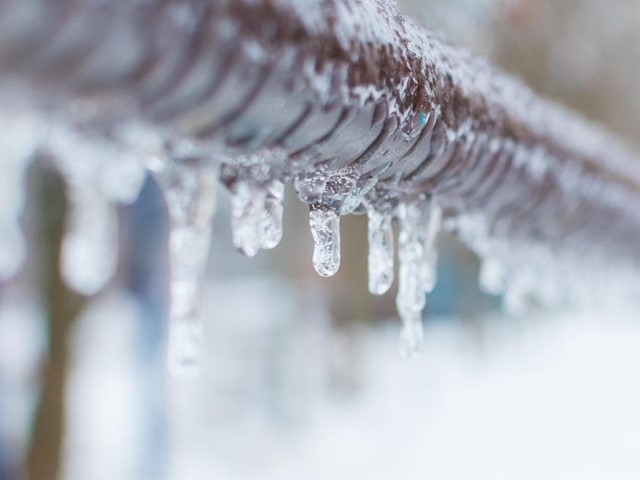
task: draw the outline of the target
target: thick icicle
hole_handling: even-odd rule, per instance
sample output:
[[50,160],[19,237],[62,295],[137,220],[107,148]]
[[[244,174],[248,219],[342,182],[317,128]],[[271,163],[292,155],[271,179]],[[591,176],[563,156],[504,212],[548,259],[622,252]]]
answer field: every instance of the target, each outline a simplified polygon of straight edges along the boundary
[[176,160],[157,161],[151,167],[161,188],[169,211],[170,223],[169,253],[170,259],[170,289],[171,297],[169,331],[168,360],[170,370],[173,374],[183,376],[195,376],[199,371],[199,353],[202,342],[203,329],[199,302],[202,280],[210,247],[211,231],[211,224],[215,203],[215,176],[213,167],[209,165],[193,164]]
[[231,203],[231,223],[233,244],[240,252],[249,257],[254,257],[263,245],[264,238],[265,206],[266,198],[267,194],[264,188],[259,187],[248,181],[237,181],[232,188]]
[[369,246],[368,261],[368,281],[369,291],[375,295],[381,295],[387,292],[393,282],[394,272],[394,250],[393,231],[391,222],[392,218],[390,214],[380,212],[373,209],[368,210],[368,242]]
[[66,284],[78,292],[87,295],[92,295],[98,292],[108,283],[115,273],[117,264],[117,218],[114,206],[92,189],[90,185],[81,185],[69,183],[67,189],[68,205],[68,212],[60,259],[61,274]]
[[315,269],[320,276],[328,277],[333,275],[338,271],[340,263],[340,242],[339,217],[337,213],[331,209],[319,207],[312,207],[310,210],[310,223],[311,231],[314,241],[313,263]]

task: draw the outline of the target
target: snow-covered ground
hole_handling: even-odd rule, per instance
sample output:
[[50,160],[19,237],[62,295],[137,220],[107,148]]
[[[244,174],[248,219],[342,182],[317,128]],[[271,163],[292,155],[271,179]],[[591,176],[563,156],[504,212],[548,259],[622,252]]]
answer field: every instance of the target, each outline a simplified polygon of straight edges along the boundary
[[[134,322],[133,310],[119,300],[110,302],[102,315],[88,315],[77,333],[77,365],[69,399],[71,408],[67,470],[67,479],[112,479],[230,480],[423,479],[627,479],[640,479],[640,375],[640,324],[632,314],[561,313],[531,316],[525,320],[497,318],[474,326],[452,319],[431,319],[426,326],[426,350],[419,360],[409,361],[398,356],[396,325],[365,330],[350,343],[336,337],[318,308],[311,317],[298,296],[281,289],[272,282],[258,281],[251,283],[216,285],[210,300],[222,317],[234,305],[233,315],[223,323],[209,325],[208,334],[218,338],[210,344],[202,377],[196,380],[167,380],[166,428],[158,426],[156,438],[144,432],[144,395],[153,373],[140,368],[129,323]],[[356,380],[351,392],[328,387],[332,369],[339,363],[352,366]],[[235,292],[249,288],[255,292],[252,302],[234,302]],[[149,464],[155,463],[163,472],[150,473]]]

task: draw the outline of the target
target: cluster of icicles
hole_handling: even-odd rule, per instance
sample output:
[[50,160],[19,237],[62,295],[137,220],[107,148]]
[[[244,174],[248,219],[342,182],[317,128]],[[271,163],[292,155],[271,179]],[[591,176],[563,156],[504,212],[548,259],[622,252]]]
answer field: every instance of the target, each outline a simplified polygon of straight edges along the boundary
[[[96,294],[110,281],[117,267],[117,226],[116,203],[131,203],[138,197],[147,171],[151,172],[164,195],[170,220],[170,290],[171,298],[168,353],[170,371],[190,376],[198,371],[198,354],[202,341],[203,330],[199,310],[199,296],[210,245],[211,222],[214,212],[216,184],[219,176],[231,192],[231,225],[234,246],[243,254],[253,257],[259,250],[274,248],[282,238],[284,178],[293,184],[300,198],[310,205],[310,227],[314,242],[313,263],[317,272],[324,277],[335,275],[340,265],[340,216],[357,211],[368,214],[368,257],[369,289],[373,295],[381,295],[388,291],[394,280],[394,222],[398,223],[398,290],[396,301],[402,327],[400,347],[403,354],[413,356],[420,351],[423,336],[421,319],[427,295],[436,284],[436,237],[443,225],[456,232],[483,260],[479,282],[485,291],[495,294],[505,293],[505,303],[515,311],[522,307],[523,299],[533,291],[550,303],[556,302],[559,290],[545,274],[562,265],[551,252],[535,256],[535,248],[510,256],[515,259],[529,259],[537,271],[506,258],[509,246],[489,236],[485,228],[487,222],[471,214],[444,221],[436,198],[424,195],[399,202],[371,202],[371,196],[379,175],[371,174],[365,179],[355,178],[352,172],[328,172],[321,169],[288,177],[275,175],[263,167],[274,160],[253,155],[253,165],[231,160],[232,180],[226,179],[218,164],[177,150],[162,154],[138,155],[135,149],[88,138],[76,129],[39,120],[23,113],[0,118],[3,135],[0,140],[0,279],[9,277],[18,271],[26,254],[19,223],[24,201],[24,174],[36,148],[42,148],[66,181],[69,207],[60,260],[61,276],[70,287],[86,295]],[[144,135],[135,134],[131,142],[144,143]],[[329,188],[330,183],[349,187],[341,190]]]
[[[42,123],[34,118],[17,115],[3,119],[5,145],[1,145],[3,160],[0,178],[2,195],[1,212],[0,278],[7,278],[18,271],[26,254],[19,223],[24,201],[23,183],[28,163],[39,144],[67,183],[68,214],[60,259],[61,274],[68,286],[85,295],[95,294],[109,282],[117,268],[117,226],[116,203],[131,203],[136,199],[142,186],[146,171],[150,171],[163,193],[170,220],[170,236],[169,240],[171,301],[168,354],[170,369],[176,373],[189,374],[198,371],[197,359],[202,337],[202,324],[198,309],[200,288],[210,247],[211,222],[214,212],[217,170],[213,163],[176,155],[167,158],[151,155],[144,161],[111,144],[90,141],[70,127],[47,125],[45,135]],[[398,252],[400,261],[397,306],[403,323],[401,344],[403,353],[409,356],[418,353],[422,340],[421,314],[425,304],[425,296],[435,285],[435,238],[441,223],[440,210],[434,201],[426,197],[421,197],[385,211],[369,208],[369,289],[373,294],[381,295],[388,291],[394,279],[394,237],[391,220],[396,216],[400,225]],[[245,255],[253,256],[260,250],[276,247],[282,238],[284,183],[276,179],[255,180],[247,176],[230,183],[232,236],[234,246]],[[337,273],[340,262],[340,214],[359,208],[363,196],[352,195],[339,210],[315,205],[310,207],[310,227],[314,242],[313,265],[320,275],[328,277]],[[296,179],[296,187],[303,191],[318,180],[318,174]],[[375,180],[359,193],[370,190]]]

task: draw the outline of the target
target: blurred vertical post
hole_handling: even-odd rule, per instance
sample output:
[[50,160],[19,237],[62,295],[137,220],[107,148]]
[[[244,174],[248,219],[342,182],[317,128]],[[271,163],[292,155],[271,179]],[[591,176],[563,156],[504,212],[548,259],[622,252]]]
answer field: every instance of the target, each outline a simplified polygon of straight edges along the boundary
[[81,297],[71,291],[62,282],[58,265],[64,225],[65,212],[67,208],[62,179],[36,161],[29,182],[31,225],[33,242],[32,247],[34,262],[31,270],[36,278],[36,283],[46,315],[48,334],[48,352],[41,371],[41,390],[37,408],[34,417],[31,441],[27,453],[25,467],[29,480],[54,480],[60,478],[64,443],[66,388],[69,366],[69,333],[78,314],[84,303]]

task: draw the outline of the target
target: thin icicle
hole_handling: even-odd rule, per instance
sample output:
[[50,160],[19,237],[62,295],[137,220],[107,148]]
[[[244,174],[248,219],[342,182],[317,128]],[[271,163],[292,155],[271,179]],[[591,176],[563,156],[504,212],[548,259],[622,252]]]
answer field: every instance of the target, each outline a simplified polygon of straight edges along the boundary
[[401,353],[410,357],[414,356],[420,352],[422,344],[422,328],[421,315],[426,303],[426,294],[432,291],[435,285],[436,277],[437,253],[435,245],[436,237],[441,227],[442,219],[441,210],[433,200],[426,201],[422,200],[400,205],[398,212],[400,227],[398,254],[400,263],[399,270],[399,283],[396,303],[399,315],[403,324],[401,340]]
[[264,234],[265,203],[267,194],[264,188],[259,187],[248,181],[239,181],[232,187],[231,204],[231,223],[233,244],[240,252],[249,257],[254,257],[263,245]]
[[67,195],[68,199],[68,212],[60,259],[61,274],[66,284],[77,292],[87,295],[92,295],[103,289],[115,274],[117,263],[117,218],[114,206],[108,201],[98,194],[88,185],[81,186],[68,183]]
[[262,225],[263,225],[261,248],[266,249],[271,249],[276,247],[281,241],[283,230],[283,208],[284,184],[278,180],[274,180],[269,184],[264,205]]
[[340,263],[340,244],[339,215],[334,211],[327,208],[312,208],[310,211],[310,223],[311,231],[314,241],[313,263],[315,269],[320,276],[328,277],[333,275],[338,271]]
[[215,205],[215,180],[214,169],[208,165],[195,165],[172,160],[158,163],[152,167],[167,203],[170,219],[170,238],[169,242],[171,303],[170,312],[168,358],[169,369],[173,374],[181,376],[193,376],[199,373],[199,354],[202,342],[203,329],[199,302],[203,276],[209,252],[211,236],[211,223]]
[[375,295],[381,295],[387,292],[393,283],[394,273],[394,246],[392,225],[391,222],[392,218],[390,214],[379,212],[371,208],[368,212],[368,243],[369,247],[368,262],[368,281],[369,291]]
[[437,280],[437,265],[438,255],[436,245],[436,238],[441,229],[442,223],[442,212],[440,207],[432,200],[423,207],[427,210],[423,214],[423,218],[426,218],[427,229],[424,235],[423,246],[423,257],[422,278],[423,288],[426,293],[432,292],[435,287]]
[[423,284],[422,263],[424,255],[423,243],[419,234],[419,228],[427,229],[425,225],[420,225],[421,213],[420,209],[416,203],[402,204],[399,208],[400,231],[399,236],[398,254],[400,263],[399,268],[398,291],[396,299],[396,305],[403,325],[400,348],[402,354],[411,357],[417,355],[422,347],[422,330],[421,313],[425,305],[425,293]]

